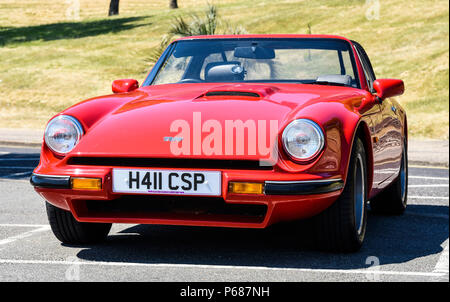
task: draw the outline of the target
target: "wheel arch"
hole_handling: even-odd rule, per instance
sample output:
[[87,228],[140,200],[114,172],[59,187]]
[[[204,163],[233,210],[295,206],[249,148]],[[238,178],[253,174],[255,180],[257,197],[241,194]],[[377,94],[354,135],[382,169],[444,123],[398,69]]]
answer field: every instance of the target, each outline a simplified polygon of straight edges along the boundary
[[358,126],[356,133],[357,136],[360,137],[363,142],[366,154],[366,162],[368,173],[367,172],[368,182],[368,193],[371,191],[373,182],[374,166],[374,159],[373,152],[372,139],[370,133],[369,127],[365,121],[362,121]]
[[[367,191],[369,197],[372,188],[373,183],[374,167],[373,149],[372,142],[372,138],[371,138],[369,126],[365,120],[360,119],[355,128],[353,134],[351,149],[352,149],[354,145],[357,138],[360,138],[363,144],[366,155],[367,179],[368,190]],[[349,158],[347,162],[346,178],[347,180],[348,171],[351,159]],[[349,155],[351,157],[351,151]]]

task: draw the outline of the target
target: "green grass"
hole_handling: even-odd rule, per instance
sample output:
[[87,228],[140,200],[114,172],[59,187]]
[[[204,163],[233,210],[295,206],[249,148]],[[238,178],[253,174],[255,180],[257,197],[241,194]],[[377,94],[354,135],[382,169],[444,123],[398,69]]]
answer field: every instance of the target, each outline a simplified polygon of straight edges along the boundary
[[[106,17],[109,0],[95,1],[81,0],[80,21],[66,20],[66,1],[34,0],[1,0],[0,5],[0,127],[42,128],[47,120],[55,113],[86,98],[110,93],[111,81],[118,78],[136,78],[142,82],[150,68],[148,60],[152,50],[169,30],[171,21],[177,16],[203,12],[208,4],[192,0],[179,0],[179,10],[169,10],[167,0],[121,0],[120,15],[116,17]],[[414,137],[449,138],[449,17],[448,0],[382,0],[379,20],[368,20],[365,16],[367,8],[365,0],[300,0],[270,1],[223,0],[212,2],[218,7],[220,17],[233,25],[242,25],[250,33],[307,33],[309,23],[313,34],[338,34],[359,41],[366,49],[372,61],[378,78],[400,78],[405,81],[406,93],[398,99],[407,109],[410,133]]]

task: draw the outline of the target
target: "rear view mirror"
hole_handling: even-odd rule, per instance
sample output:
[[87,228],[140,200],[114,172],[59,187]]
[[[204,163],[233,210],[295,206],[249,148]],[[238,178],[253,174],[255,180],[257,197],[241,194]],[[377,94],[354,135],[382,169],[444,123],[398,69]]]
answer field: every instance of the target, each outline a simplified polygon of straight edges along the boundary
[[234,57],[238,58],[255,59],[271,59],[275,58],[275,53],[273,49],[261,47],[259,46],[251,46],[247,47],[236,47],[234,51]]
[[119,79],[121,80],[117,80],[113,81],[112,85],[112,89],[113,93],[121,93],[130,92],[136,90],[138,87],[139,89],[139,84],[137,80],[133,79]]
[[404,92],[404,83],[402,80],[394,79],[379,79],[374,81],[373,86],[375,90],[377,95],[381,100],[392,97],[398,96],[403,94]]

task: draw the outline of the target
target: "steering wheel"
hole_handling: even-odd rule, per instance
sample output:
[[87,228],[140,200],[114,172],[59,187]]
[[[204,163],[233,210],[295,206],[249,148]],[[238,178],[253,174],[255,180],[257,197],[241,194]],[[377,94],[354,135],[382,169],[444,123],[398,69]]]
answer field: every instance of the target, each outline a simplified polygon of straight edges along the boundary
[[198,79],[187,78],[185,79],[184,79],[178,82],[179,83],[200,83],[204,82]]

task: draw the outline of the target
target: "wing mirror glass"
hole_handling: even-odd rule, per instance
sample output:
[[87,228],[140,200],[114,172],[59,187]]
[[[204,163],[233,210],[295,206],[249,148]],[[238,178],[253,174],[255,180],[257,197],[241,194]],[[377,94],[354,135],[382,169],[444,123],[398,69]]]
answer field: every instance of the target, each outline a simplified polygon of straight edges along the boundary
[[130,92],[136,90],[138,87],[139,89],[139,84],[137,80],[133,79],[119,79],[121,80],[117,80],[113,81],[112,85],[112,89],[113,93],[121,93]]

